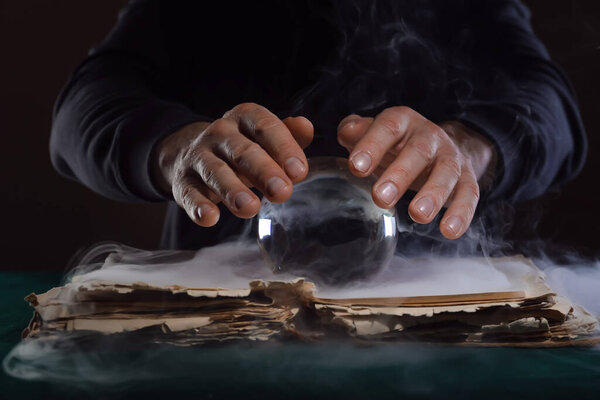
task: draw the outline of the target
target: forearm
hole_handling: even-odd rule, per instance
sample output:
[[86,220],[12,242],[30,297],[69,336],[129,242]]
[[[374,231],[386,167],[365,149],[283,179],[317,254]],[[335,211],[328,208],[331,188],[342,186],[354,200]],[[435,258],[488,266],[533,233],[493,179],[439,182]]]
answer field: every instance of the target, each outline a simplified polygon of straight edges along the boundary
[[496,148],[497,158],[493,182],[486,196],[487,200],[506,200],[514,202],[530,199],[541,195],[554,185],[561,184],[574,177],[582,167],[585,159],[586,145],[585,134],[573,92],[566,78],[552,61],[544,46],[535,36],[530,24],[528,10],[520,2],[507,0],[492,2],[471,2],[473,18],[467,28],[473,30],[473,34],[482,39],[468,49],[472,58],[472,71],[467,78],[472,84],[473,91],[465,98],[460,99],[457,112],[449,118],[458,121],[485,137]]
[[496,100],[482,101],[467,107],[459,119],[463,124],[480,133],[493,143],[497,153],[495,175],[489,195],[490,200],[502,199],[514,202],[535,198],[541,195],[554,185],[561,184],[572,178],[580,169],[585,158],[585,135],[574,100],[548,82],[538,81],[518,84],[528,87],[527,92],[498,95]]
[[201,118],[180,104],[163,100],[144,82],[143,77],[135,74],[122,65],[116,70],[110,60],[96,59],[84,66],[73,76],[57,101],[50,144],[51,159],[57,170],[63,174],[82,183],[102,195],[121,201],[160,200],[164,197],[154,188],[149,174],[150,156],[153,147],[161,138],[185,125]]
[[56,169],[62,174],[79,181],[93,190],[105,196],[122,201],[155,201],[165,199],[165,194],[154,185],[150,172],[152,150],[162,138],[193,122],[209,119],[197,115],[184,105],[181,94],[184,90],[176,78],[182,74],[179,69],[186,62],[171,64],[173,48],[167,39],[173,33],[167,28],[175,25],[168,19],[171,14],[165,11],[163,3],[154,1],[136,1],[128,4],[121,14],[117,24],[100,45],[92,50],[90,55],[70,78],[58,99],[55,107],[50,146],[51,159]]

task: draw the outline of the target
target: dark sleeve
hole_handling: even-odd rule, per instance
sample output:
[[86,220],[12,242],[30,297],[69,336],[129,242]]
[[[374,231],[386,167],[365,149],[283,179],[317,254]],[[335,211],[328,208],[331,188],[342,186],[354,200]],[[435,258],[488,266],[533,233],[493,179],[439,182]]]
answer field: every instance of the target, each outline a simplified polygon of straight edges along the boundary
[[72,75],[60,94],[55,105],[50,145],[51,160],[56,169],[63,175],[81,182],[96,192],[113,199],[124,201],[156,201],[164,198],[153,184],[149,172],[149,157],[154,146],[161,138],[183,126],[192,122],[207,119],[194,113],[178,99],[176,86],[172,81],[174,70],[170,62],[169,46],[167,40],[169,25],[164,21],[160,2],[133,1],[121,13],[117,24],[102,44],[91,51],[87,58]]
[[476,67],[472,73],[475,88],[472,96],[466,101],[457,119],[485,135],[495,144],[499,158],[493,189],[485,196],[489,200],[503,199],[515,202],[534,198],[541,195],[554,185],[561,184],[574,177],[583,167],[586,154],[586,140],[585,133],[572,88],[567,80],[550,58],[544,46],[534,35],[529,19],[529,10],[518,1],[497,0],[477,1],[469,15],[474,41],[472,51]]

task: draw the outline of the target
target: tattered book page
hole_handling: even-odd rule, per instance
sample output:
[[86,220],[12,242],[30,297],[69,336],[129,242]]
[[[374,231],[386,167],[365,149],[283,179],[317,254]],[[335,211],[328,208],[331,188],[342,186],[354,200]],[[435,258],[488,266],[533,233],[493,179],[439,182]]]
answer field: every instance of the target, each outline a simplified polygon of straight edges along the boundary
[[97,334],[143,334],[152,341],[188,345],[244,339],[259,340],[287,337],[314,340],[342,334],[355,339],[375,341],[414,341],[481,344],[490,343],[538,343],[563,345],[596,335],[597,321],[583,309],[558,296],[545,284],[544,275],[530,260],[520,256],[497,258],[438,258],[404,259],[397,256],[386,270],[366,282],[338,287],[315,284],[294,276],[274,273],[266,266],[255,246],[232,243],[213,248],[207,248],[175,262],[168,262],[163,259],[141,264],[126,255],[111,255],[99,269],[73,276],[69,283],[39,295],[30,295],[27,299],[37,311],[23,335],[27,337],[49,336],[60,332],[93,332]]

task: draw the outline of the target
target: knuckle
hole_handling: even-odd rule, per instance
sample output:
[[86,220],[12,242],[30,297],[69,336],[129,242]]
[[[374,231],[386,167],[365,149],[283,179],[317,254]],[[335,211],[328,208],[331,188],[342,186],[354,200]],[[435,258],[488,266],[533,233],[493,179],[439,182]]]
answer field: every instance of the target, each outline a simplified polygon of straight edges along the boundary
[[193,168],[195,173],[198,174],[201,179],[204,183],[208,185],[208,183],[214,179],[217,172],[215,166],[201,160],[194,164]]
[[196,143],[186,148],[182,154],[182,160],[188,161],[197,159],[199,154],[201,150],[202,145],[200,143]]
[[475,209],[476,205],[474,204],[468,204],[463,207],[464,215],[465,215],[467,219],[471,219],[475,212]]
[[193,142],[191,147],[196,147],[205,145],[211,142],[219,141],[217,140],[220,135],[221,130],[215,127],[213,121],[213,124],[209,125]]
[[469,181],[462,184],[463,188],[462,188],[469,196],[475,200],[475,202],[479,200],[480,195],[480,191],[479,186],[475,181]]
[[429,123],[429,130],[434,137],[440,139],[449,139],[449,138],[445,131],[439,126],[433,123]]
[[256,103],[250,102],[245,102],[239,104],[232,109],[232,111],[237,113],[240,114],[246,114],[252,112],[257,108],[259,107]]
[[185,183],[178,186],[178,190],[174,191],[174,197],[177,203],[184,209],[189,210],[194,207],[193,194],[195,189],[193,185],[189,183]]
[[273,116],[267,115],[269,116],[261,116],[256,119],[254,123],[254,133],[258,136],[263,136],[269,131],[279,125],[279,120]]
[[385,117],[380,117],[378,120],[378,124],[381,130],[382,130],[391,137],[396,140],[400,138],[400,131],[398,122],[391,118]]
[[424,159],[428,162],[432,161],[435,153],[435,149],[433,145],[430,141],[422,140],[413,140],[406,145],[413,151],[418,154]]
[[247,161],[255,158],[256,154],[261,152],[262,150],[261,146],[254,142],[249,141],[242,144],[233,149],[230,154],[230,158],[234,164],[238,165],[242,164],[247,163]]
[[443,203],[446,200],[450,193],[452,188],[450,186],[441,184],[434,184],[429,188],[428,192],[430,192],[432,197],[439,200],[439,203]]
[[460,159],[461,157],[462,165],[463,165],[462,169],[467,173],[475,180],[477,180],[475,171],[474,170],[471,160],[461,154]]
[[230,122],[223,118],[220,118],[214,121],[213,121],[211,125],[207,128],[206,133],[209,133],[213,135],[226,130],[230,126]]
[[392,111],[397,114],[402,115],[410,115],[414,113],[415,111],[411,108],[407,106],[394,106],[396,107],[392,107],[391,110]]
[[461,171],[461,164],[458,158],[456,157],[447,157],[440,160],[440,162],[442,166],[446,171],[452,173],[457,179],[460,175]]
[[213,169],[207,168],[203,168],[201,172],[201,176],[206,185],[214,189],[216,189],[218,180],[217,177],[217,172]]
[[181,192],[181,196],[185,204],[186,203],[191,203],[192,198],[192,194],[194,190],[194,189],[193,185],[188,183],[189,184],[186,184],[182,185]]
[[189,163],[187,162],[194,156],[197,151],[197,148],[200,146],[196,143],[195,143],[190,146],[187,147],[179,154],[178,159],[179,163],[182,167]]
[[182,182],[185,178],[187,174],[187,168],[176,168],[173,175],[174,182]]
[[391,170],[392,177],[391,177],[393,181],[398,182],[403,182],[412,177],[412,170],[410,167],[402,165],[397,165],[399,166],[394,166]]
[[182,185],[177,183],[178,182],[174,182],[172,187],[172,191],[175,202],[180,206],[183,207],[183,205],[182,198],[183,200],[182,191]]
[[183,169],[186,169],[200,163],[207,158],[207,151],[201,146],[197,145],[195,146],[191,146],[187,149],[185,151],[182,156],[181,161],[181,165]]
[[207,185],[216,188],[220,186],[219,184],[222,179],[223,175],[227,172],[228,167],[224,164],[218,164],[210,167],[206,166],[203,166],[202,171],[202,176]]
[[[389,108],[389,112],[398,123],[398,124],[403,126],[407,126],[409,122],[413,122],[419,120],[423,120],[424,118],[423,116],[411,108],[407,106],[397,106],[390,109]],[[385,114],[388,110],[384,111]]]

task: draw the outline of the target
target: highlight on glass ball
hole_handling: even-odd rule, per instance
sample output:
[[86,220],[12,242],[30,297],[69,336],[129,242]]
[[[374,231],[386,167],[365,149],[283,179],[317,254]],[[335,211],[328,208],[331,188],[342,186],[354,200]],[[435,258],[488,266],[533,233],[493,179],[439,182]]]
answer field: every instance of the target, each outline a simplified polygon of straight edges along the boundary
[[347,166],[347,159],[331,157],[317,157],[309,160],[309,174],[305,180],[295,185],[291,198],[283,203],[272,203],[263,197],[260,211],[257,217],[258,225],[258,242],[264,257],[276,272],[286,272],[331,285],[342,285],[374,276],[386,266],[393,256],[397,240],[396,209],[380,209],[372,200],[371,189],[375,181],[374,177],[360,178],[352,175]]

